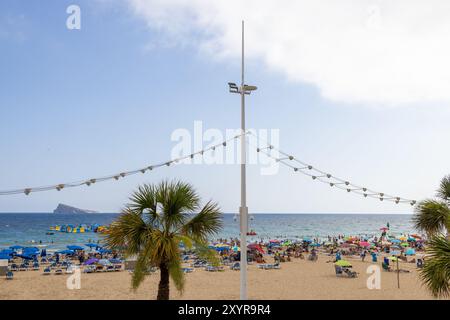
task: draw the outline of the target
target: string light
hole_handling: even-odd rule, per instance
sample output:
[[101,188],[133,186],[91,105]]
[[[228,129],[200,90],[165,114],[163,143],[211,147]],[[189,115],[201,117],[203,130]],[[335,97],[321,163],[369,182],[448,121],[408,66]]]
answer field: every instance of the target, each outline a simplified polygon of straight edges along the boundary
[[[273,147],[274,146],[264,141],[265,146],[255,146],[248,142],[249,145],[255,149],[258,153],[262,153],[275,161],[293,169],[294,172],[309,176],[315,181],[317,181],[328,184],[329,186],[344,190],[350,193],[354,193],[365,197],[376,198],[382,201],[390,201],[397,204],[402,203],[408,203],[412,206],[416,204],[416,200],[407,199],[396,196],[392,196],[381,192],[374,191],[370,189],[356,185],[347,180],[341,179],[316,168],[311,165],[306,163],[287,153]],[[281,156],[277,157],[273,156],[271,152],[273,150],[277,151]],[[248,132],[257,138],[257,140],[264,140],[257,136],[252,132]],[[300,164],[302,166],[294,166],[292,163]]]
[[79,187],[83,185],[90,186],[97,182],[101,182],[114,179],[116,181],[120,179],[120,177],[124,178],[126,177],[141,172],[139,173],[145,174],[147,170],[152,171],[153,169],[165,166],[171,166],[171,164],[178,163],[188,158],[193,159],[195,155],[204,155],[205,152],[210,151],[214,152],[218,147],[226,147],[228,142],[233,140],[237,140],[242,135],[248,133],[242,133],[244,134],[239,134],[227,140],[215,145],[210,146],[210,147],[188,155],[175,159],[158,164],[145,167],[137,170],[121,172],[121,173],[99,178],[95,178],[68,183],[62,183],[54,185],[29,188],[25,188],[12,190],[0,191],[0,195],[6,195],[21,194],[30,195],[31,193],[47,191],[54,190],[60,191],[65,188]]

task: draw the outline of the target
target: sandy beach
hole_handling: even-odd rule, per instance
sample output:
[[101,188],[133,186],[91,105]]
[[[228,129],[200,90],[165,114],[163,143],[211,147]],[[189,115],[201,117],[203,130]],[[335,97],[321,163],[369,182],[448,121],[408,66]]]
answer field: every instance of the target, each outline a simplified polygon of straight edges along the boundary
[[[433,299],[420,282],[415,264],[400,262],[400,268],[412,271],[409,273],[400,273],[400,289],[397,288],[397,274],[393,272],[387,272],[381,271],[381,290],[367,290],[366,281],[369,276],[366,272],[367,267],[373,263],[367,260],[363,263],[360,259],[346,257],[353,265],[353,270],[359,273],[357,278],[338,278],[335,274],[333,263],[327,262],[331,257],[321,254],[317,263],[297,258],[290,262],[282,263],[280,270],[259,270],[256,264],[249,266],[249,299],[255,300],[264,299],[380,299],[384,300],[407,299]],[[81,274],[81,290],[67,290],[66,285],[67,275],[57,275],[43,276],[42,271],[34,271],[16,272],[12,281],[0,279],[0,300],[19,299],[19,300],[34,299],[52,300],[57,299],[102,299],[155,299],[159,278],[158,271],[149,276],[138,290],[134,292],[130,288],[131,275],[126,271],[106,273]],[[186,275],[186,282],[185,291],[181,295],[171,286],[171,299],[239,299],[239,272],[227,268],[222,272],[208,272],[200,268]]]

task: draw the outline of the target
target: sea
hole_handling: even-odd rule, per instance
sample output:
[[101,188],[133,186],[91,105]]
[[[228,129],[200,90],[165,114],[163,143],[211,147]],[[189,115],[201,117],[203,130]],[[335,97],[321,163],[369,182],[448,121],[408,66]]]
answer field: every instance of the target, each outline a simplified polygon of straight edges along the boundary
[[[249,237],[249,241],[256,241],[272,239],[301,239],[305,237],[324,239],[328,236],[346,235],[370,237],[376,235],[380,235],[380,228],[384,227],[389,223],[391,233],[395,235],[412,233],[416,232],[412,226],[411,215],[403,214],[285,214],[272,213],[274,214],[251,214],[249,221],[249,229],[255,231],[257,235]],[[29,246],[45,248],[49,251],[65,249],[67,245],[84,245],[88,243],[97,243],[102,241],[102,235],[93,232],[81,233],[67,233],[55,231],[50,231],[54,234],[48,234],[51,226],[60,225],[71,225],[90,224],[108,225],[118,217],[118,213],[86,214],[21,213],[0,213],[0,249],[15,245]],[[239,238],[239,217],[232,214],[223,214],[223,227],[220,233],[214,236],[211,241],[221,238]]]

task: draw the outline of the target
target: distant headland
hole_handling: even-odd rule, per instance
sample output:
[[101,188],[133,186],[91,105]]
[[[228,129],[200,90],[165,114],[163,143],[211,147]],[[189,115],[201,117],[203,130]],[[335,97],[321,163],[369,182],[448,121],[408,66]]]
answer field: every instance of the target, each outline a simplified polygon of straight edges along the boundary
[[55,210],[54,209],[53,213],[58,214],[85,214],[98,213],[97,211],[87,210],[81,209],[63,204],[59,204]]

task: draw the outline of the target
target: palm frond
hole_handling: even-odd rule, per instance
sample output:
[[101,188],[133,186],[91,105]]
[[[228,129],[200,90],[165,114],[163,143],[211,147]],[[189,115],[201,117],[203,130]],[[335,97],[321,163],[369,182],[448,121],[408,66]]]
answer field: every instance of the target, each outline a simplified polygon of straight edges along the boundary
[[440,233],[445,228],[449,225],[450,215],[450,209],[446,203],[440,201],[434,200],[428,200],[421,201],[416,207],[415,210],[415,214],[413,218],[413,222],[416,229],[424,231],[430,235],[434,235]]
[[446,201],[450,201],[450,175],[447,175],[442,179],[438,190],[437,191],[437,196],[443,200]]
[[164,222],[166,223],[166,229],[176,228],[176,227],[185,223],[188,213],[195,211],[198,207],[199,201],[199,197],[193,187],[189,184],[181,182],[170,182],[164,181],[159,184],[157,197],[158,201],[161,205]]
[[188,221],[183,227],[183,233],[187,235],[193,239],[197,242],[206,242],[209,236],[218,233],[222,226],[222,222],[220,209],[216,203],[209,201],[202,209],[202,210]]
[[112,249],[122,248],[125,247],[128,255],[138,254],[142,244],[150,230],[149,227],[142,218],[140,214],[128,208],[126,208],[118,218],[110,226],[106,233],[105,240],[107,246]]
[[425,262],[424,266],[420,273],[420,276],[428,288],[435,297],[446,297],[450,296],[450,240],[445,238],[444,236],[434,236],[429,241],[427,245],[427,253],[430,255]]

